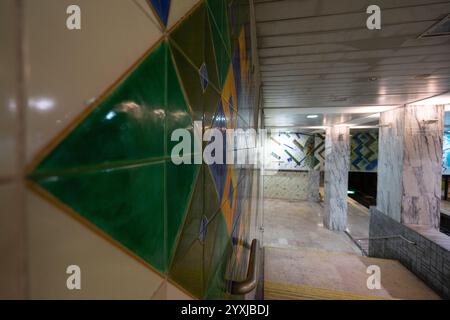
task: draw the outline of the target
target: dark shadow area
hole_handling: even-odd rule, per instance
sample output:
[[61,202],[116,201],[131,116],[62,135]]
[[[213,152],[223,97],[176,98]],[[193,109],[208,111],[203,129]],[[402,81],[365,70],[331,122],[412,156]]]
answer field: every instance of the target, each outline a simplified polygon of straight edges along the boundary
[[376,205],[377,187],[377,172],[349,172],[349,184],[348,182],[349,197],[353,199],[362,205],[368,208]]

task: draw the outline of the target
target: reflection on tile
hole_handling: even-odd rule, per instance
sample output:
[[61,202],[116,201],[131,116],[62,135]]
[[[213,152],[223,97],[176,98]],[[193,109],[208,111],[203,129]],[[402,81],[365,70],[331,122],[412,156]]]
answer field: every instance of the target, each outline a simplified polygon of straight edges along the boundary
[[[83,32],[55,31],[57,10],[64,9],[66,0],[62,0],[45,12],[46,22],[38,27],[32,12],[36,10],[34,2],[27,7],[28,30],[30,35],[31,66],[30,97],[27,123],[29,136],[28,159],[34,158],[40,149],[34,169],[28,176],[41,188],[36,191],[45,197],[49,204],[30,194],[32,257],[34,266],[32,296],[37,297],[121,297],[119,288],[124,286],[123,297],[169,298],[234,298],[227,294],[226,279],[246,268],[245,255],[235,246],[250,239],[251,174],[246,166],[172,164],[169,158],[176,141],[171,141],[171,133],[177,129],[187,129],[192,136],[194,120],[203,120],[203,130],[214,126],[224,133],[225,129],[255,127],[255,104],[250,66],[250,48],[244,26],[248,10],[248,0],[239,1],[239,5],[227,0],[203,1],[173,29],[174,24],[200,0],[144,1],[100,0],[96,1],[78,0],[86,13],[83,19]],[[53,278],[43,274],[47,268],[55,274],[67,261],[68,255],[61,253],[65,249],[79,260],[83,271],[87,267],[89,290],[82,294],[61,292],[64,288],[59,282],[64,273]],[[129,256],[117,257],[123,249],[146,265],[152,276],[136,285],[143,273],[133,265]],[[118,245],[114,252],[91,231],[71,219],[78,218]],[[111,265],[104,276],[99,276],[94,262],[105,255]],[[105,292],[98,285],[107,279],[120,278],[118,283],[105,285]],[[156,44],[167,21],[169,37]],[[116,80],[121,73],[126,75],[101,97],[105,88]],[[74,243],[84,232],[90,235],[78,247]],[[241,148],[247,148],[250,142],[244,137],[240,137]],[[150,45],[155,45],[142,60],[137,60]],[[139,288],[134,294],[121,280]],[[88,110],[85,106],[97,98],[97,103]],[[39,288],[44,281],[52,282],[46,289]],[[73,217],[68,217],[57,207],[70,212]],[[125,268],[129,263],[128,270],[115,270],[119,266]],[[51,0],[43,0],[44,10]],[[96,21],[97,30],[90,31]],[[42,215],[44,208],[52,208]],[[125,72],[135,62],[133,69]],[[56,264],[49,268],[47,262]]]
[[[29,66],[30,74],[28,92],[31,99],[27,116],[27,157],[29,161],[37,152],[86,109],[87,103],[94,98],[98,97],[144,54],[163,34],[133,1],[113,0],[78,0],[77,4],[82,8],[82,31],[70,31],[65,26],[65,19],[61,15],[73,1],[65,0],[60,1],[44,0],[41,1],[27,1],[25,16],[27,27],[29,54]],[[42,13],[36,16],[36,12]]]
[[[180,250],[180,242],[177,249],[175,241],[179,233],[181,238],[179,241],[188,241],[184,238],[189,235],[192,230],[187,231],[182,229],[191,228],[192,218],[198,223],[202,216],[201,208],[196,207],[202,203],[201,197],[198,193],[202,191],[201,186],[202,179],[197,174],[199,167],[198,165],[189,165],[183,164],[178,166],[169,161],[166,164],[166,169],[167,175],[166,179],[167,193],[166,197],[167,201],[167,240],[168,254],[167,258],[170,259],[175,250]],[[193,239],[198,238],[199,224],[194,229],[193,238],[189,237],[188,246],[192,243]],[[197,177],[197,187],[195,183]],[[195,194],[191,195],[192,191]]]
[[211,286],[217,286],[222,277],[224,270],[223,270],[228,262],[229,255],[231,252],[231,242],[228,233],[226,223],[222,214],[220,213],[215,216],[208,224],[208,230],[204,245],[204,281],[208,292]]
[[[38,167],[37,171],[68,169],[83,166],[89,166],[114,162],[127,162],[145,159],[162,157],[164,153],[164,129],[166,112],[164,108],[165,102],[165,64],[167,53],[166,45],[161,44],[116,88],[50,153]],[[152,87],[148,87],[147,83],[152,83]]]
[[16,50],[17,46],[17,30],[15,23],[16,5],[14,0],[6,0],[0,2],[0,43],[2,43],[2,49],[0,52],[0,70],[2,70],[0,77],[0,150],[0,177],[12,175],[16,170],[15,160],[16,154],[16,118],[17,112],[16,95],[17,97],[16,75],[18,71],[17,54]]

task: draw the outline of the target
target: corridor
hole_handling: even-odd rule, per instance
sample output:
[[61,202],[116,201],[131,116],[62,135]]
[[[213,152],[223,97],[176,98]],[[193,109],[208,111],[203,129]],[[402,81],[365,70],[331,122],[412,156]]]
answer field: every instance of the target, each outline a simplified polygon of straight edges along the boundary
[[280,299],[450,299],[450,0],[322,0],[0,0],[0,279],[0,299],[55,300],[233,300]]
[[[323,207],[320,203],[304,201],[292,201],[276,199],[264,199],[264,217],[265,221],[264,244],[264,257],[265,261],[264,276],[264,299],[292,299],[296,300],[311,299],[363,300],[380,299],[439,299],[439,296],[435,293],[397,261],[371,258],[363,256],[361,249],[357,247],[346,233],[331,231],[323,227]],[[348,222],[349,228],[348,232],[355,238],[368,238],[369,216],[368,210],[349,198]],[[367,269],[370,265],[376,265],[380,267],[382,276],[382,290],[369,290],[366,284],[368,276]]]

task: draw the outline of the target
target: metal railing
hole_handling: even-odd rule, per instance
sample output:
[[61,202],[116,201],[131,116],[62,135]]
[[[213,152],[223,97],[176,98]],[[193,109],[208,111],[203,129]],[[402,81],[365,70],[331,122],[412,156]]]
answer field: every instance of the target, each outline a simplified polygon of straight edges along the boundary
[[257,276],[257,269],[259,262],[259,242],[256,238],[251,242],[250,252],[246,279],[242,281],[231,281],[230,290],[232,295],[243,295],[248,293],[255,289],[258,281]]
[[389,236],[381,236],[377,237],[359,238],[354,238],[354,240],[358,241],[362,241],[366,240],[370,241],[371,240],[384,240],[388,239],[399,238],[413,245],[417,245],[417,243],[413,241],[408,239],[401,235],[393,235]]

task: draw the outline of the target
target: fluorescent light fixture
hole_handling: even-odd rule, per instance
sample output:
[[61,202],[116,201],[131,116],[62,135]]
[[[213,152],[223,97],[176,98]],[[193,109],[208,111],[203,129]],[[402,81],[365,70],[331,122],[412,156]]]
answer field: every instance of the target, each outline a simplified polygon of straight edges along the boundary
[[311,115],[307,115],[306,118],[311,119],[315,119],[319,117],[317,114],[309,114]]
[[355,194],[355,191],[349,190],[348,189],[347,194],[351,195]]

